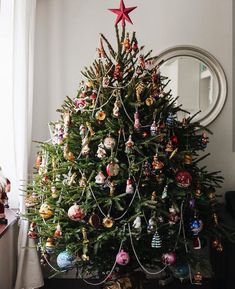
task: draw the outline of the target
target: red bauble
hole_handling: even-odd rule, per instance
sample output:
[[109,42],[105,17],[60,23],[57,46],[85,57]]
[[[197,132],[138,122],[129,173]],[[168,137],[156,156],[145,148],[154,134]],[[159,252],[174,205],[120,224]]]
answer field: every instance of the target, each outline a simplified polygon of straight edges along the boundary
[[83,210],[79,205],[75,204],[69,208],[68,212],[68,216],[71,220],[75,221],[79,221],[83,219],[85,216],[85,214]]
[[162,255],[162,262],[166,265],[173,265],[176,261],[176,253],[174,252],[169,252]]
[[176,135],[173,135],[171,138],[172,144],[175,146],[179,145],[178,144],[178,139]]
[[175,178],[176,180],[176,182],[179,187],[186,188],[190,186],[192,182],[192,177],[189,172],[188,172],[184,170],[180,170],[182,171],[178,171]]

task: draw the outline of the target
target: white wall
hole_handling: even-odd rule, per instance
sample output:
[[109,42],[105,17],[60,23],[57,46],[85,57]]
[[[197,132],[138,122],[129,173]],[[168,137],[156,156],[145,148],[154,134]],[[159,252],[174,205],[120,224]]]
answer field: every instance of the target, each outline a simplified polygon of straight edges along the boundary
[[[55,111],[61,104],[66,95],[75,96],[78,84],[81,79],[80,71],[85,66],[90,64],[95,57],[100,32],[104,33],[110,41],[115,41],[114,25],[115,15],[106,9],[119,7],[119,0],[85,0],[38,0],[35,62],[35,92],[34,115],[34,127],[33,140],[44,140],[48,137],[47,122],[57,119],[58,115]],[[206,160],[209,170],[222,170],[225,180],[222,192],[235,189],[235,155],[232,151],[233,134],[232,129],[232,0],[166,0],[162,1],[150,0],[146,1],[136,0],[126,0],[126,6],[139,6],[131,15],[134,25],[128,25],[126,29],[136,31],[139,43],[145,45],[146,51],[150,49],[157,53],[175,45],[195,45],[208,51],[216,57],[224,68],[228,81],[228,98],[222,111],[217,118],[209,127],[214,133],[210,140],[207,151],[211,152],[211,157]]]

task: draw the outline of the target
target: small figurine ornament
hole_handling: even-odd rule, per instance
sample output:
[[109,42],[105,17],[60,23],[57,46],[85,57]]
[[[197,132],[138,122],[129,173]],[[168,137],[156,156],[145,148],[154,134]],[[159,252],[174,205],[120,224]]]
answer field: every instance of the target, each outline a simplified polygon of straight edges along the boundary
[[103,87],[106,88],[109,86],[110,79],[109,76],[104,76],[102,82]]
[[62,236],[62,232],[60,224],[58,223],[56,227],[56,229],[54,233],[54,237],[58,237],[57,238]]
[[133,180],[129,177],[126,183],[126,193],[129,194],[133,194],[134,193]]
[[150,233],[154,233],[156,231],[157,227],[157,223],[155,218],[153,217],[152,216],[149,220],[147,228],[147,231],[150,235]]
[[81,154],[85,156],[89,154],[90,150],[89,145],[89,140],[87,136],[85,136],[82,140],[82,147]]
[[176,224],[179,220],[180,219],[177,213],[175,208],[172,206],[169,208],[169,212],[168,221],[170,225],[172,225]]
[[138,130],[142,127],[141,126],[139,118],[139,114],[137,110],[134,114],[134,127],[137,131]]
[[104,148],[104,144],[101,142],[98,146],[97,152],[96,153],[98,158],[102,159],[106,157],[106,153],[107,154],[105,149]]
[[71,122],[70,112],[69,111],[65,111],[67,112],[64,112],[63,118],[64,122],[64,126],[67,127],[69,127]]
[[120,115],[120,110],[121,104],[120,100],[117,99],[114,104],[113,113],[114,116],[118,118]]
[[173,265],[176,261],[176,253],[174,252],[169,252],[162,255],[162,260],[163,264],[168,265]]
[[49,237],[49,239],[48,237],[45,245],[45,249],[48,254],[52,254],[54,252],[55,248],[55,246],[53,238]]
[[81,179],[79,180],[79,184],[80,188],[85,188],[87,185],[87,180],[84,173],[83,172]]
[[95,178],[95,183],[101,185],[103,185],[105,182],[106,177],[105,176],[101,170]]
[[86,127],[82,124],[81,124],[79,129],[80,131],[80,135],[82,139],[84,139],[86,135]]
[[154,120],[153,123],[151,125],[150,130],[151,136],[156,136],[157,134],[157,128],[156,123]]
[[131,51],[131,46],[129,36],[129,32],[128,34],[127,32],[126,37],[123,42],[123,46],[125,50],[125,52],[127,52]]
[[32,239],[37,239],[38,237],[36,230],[36,223],[34,222],[33,221],[30,225],[29,232],[28,233],[28,237]]
[[125,151],[127,154],[132,152],[133,151],[134,143],[132,140],[132,138],[130,134],[128,141],[125,143]]
[[157,154],[153,156],[153,158],[152,167],[156,174],[159,170],[162,170],[164,166],[164,163],[160,161]]

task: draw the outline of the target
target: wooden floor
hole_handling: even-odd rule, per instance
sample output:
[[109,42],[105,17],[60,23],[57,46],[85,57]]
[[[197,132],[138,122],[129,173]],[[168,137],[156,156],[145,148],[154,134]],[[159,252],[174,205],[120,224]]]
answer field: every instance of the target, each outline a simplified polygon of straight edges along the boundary
[[[166,289],[218,289],[224,289],[222,282],[215,281],[211,280],[204,280],[204,283],[201,285],[192,285],[187,282],[182,284],[177,280],[174,282],[168,285],[160,288],[156,280],[150,280],[147,285],[146,283],[144,289],[159,289],[157,288]],[[70,279],[46,279],[45,282],[45,286],[41,289],[95,289],[99,289],[103,287],[90,286],[80,280]]]

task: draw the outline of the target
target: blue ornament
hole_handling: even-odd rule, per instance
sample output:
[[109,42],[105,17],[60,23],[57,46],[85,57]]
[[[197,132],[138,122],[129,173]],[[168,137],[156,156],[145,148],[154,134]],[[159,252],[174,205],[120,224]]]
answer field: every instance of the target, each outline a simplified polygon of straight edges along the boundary
[[181,280],[187,278],[189,275],[189,268],[188,264],[179,264],[175,266],[175,277],[181,279]]
[[174,123],[174,119],[172,115],[172,113],[170,113],[166,120],[166,124],[169,126],[172,126]]
[[202,221],[196,218],[194,218],[189,224],[191,232],[194,234],[192,235],[198,235],[198,233],[202,230],[203,226],[203,225]]
[[74,267],[76,260],[74,256],[67,251],[62,251],[57,257],[57,264],[61,269],[66,270],[72,269]]

